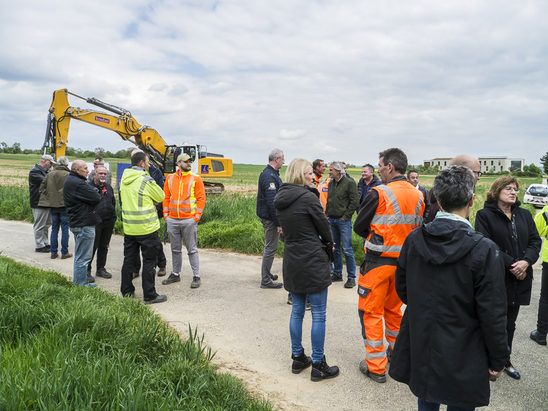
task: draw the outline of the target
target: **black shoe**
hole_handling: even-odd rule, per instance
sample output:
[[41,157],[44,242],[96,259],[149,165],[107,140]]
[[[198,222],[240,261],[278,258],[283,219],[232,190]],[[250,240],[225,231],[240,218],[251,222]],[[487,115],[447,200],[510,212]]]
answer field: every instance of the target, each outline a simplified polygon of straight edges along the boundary
[[146,304],[150,304],[161,303],[167,301],[167,296],[165,295],[158,295],[153,299],[145,299],[144,302]]
[[87,275],[87,283],[90,284],[88,283],[93,283],[95,282],[95,278],[92,276],[90,272],[88,272]]
[[50,248],[45,246],[44,247],[36,248],[35,247],[35,252],[44,253],[48,253],[50,252]]
[[282,288],[283,284],[281,283],[273,282],[272,282],[265,284],[261,284],[260,288],[267,289],[277,289]]
[[331,279],[332,282],[342,282],[343,280],[343,278],[334,274],[332,274]]
[[356,283],[354,279],[348,279],[344,285],[344,288],[352,288],[356,286]]
[[329,366],[326,362],[325,355],[320,363],[312,363],[311,380],[316,382],[325,379],[333,378],[339,376],[339,368],[336,366]]
[[47,248],[48,253],[51,249],[51,246],[50,245],[46,245],[43,247]]
[[521,377],[519,372],[510,364],[510,365],[505,368],[505,371],[507,375],[514,379],[519,380]]
[[293,359],[292,368],[292,373],[297,374],[309,367],[312,363],[312,362],[311,358],[305,355],[303,350],[303,352],[298,356],[296,356],[292,354],[291,358]]
[[371,372],[368,369],[366,360],[362,360],[359,365],[359,368],[362,373],[374,381],[378,383],[385,383],[386,381],[386,376],[383,372],[383,374],[379,374]]
[[538,330],[535,330],[530,333],[530,338],[538,344],[541,345],[547,345],[547,343],[546,334],[542,335]]
[[169,273],[171,274],[167,277],[169,278],[164,279],[162,282],[163,285],[167,285],[173,283],[182,281],[181,280],[180,275],[176,275],[173,273]]
[[103,269],[99,269],[96,271],[96,275],[97,277],[101,277],[107,279],[108,279],[112,278],[112,274],[105,270],[107,269],[101,268]]
[[272,281],[274,281],[278,280],[278,275],[272,274],[270,274],[270,277]]

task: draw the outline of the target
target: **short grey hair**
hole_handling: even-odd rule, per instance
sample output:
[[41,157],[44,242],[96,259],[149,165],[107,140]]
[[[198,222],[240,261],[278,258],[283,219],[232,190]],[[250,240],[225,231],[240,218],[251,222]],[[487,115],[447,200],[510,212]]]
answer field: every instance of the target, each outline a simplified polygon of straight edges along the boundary
[[463,208],[470,200],[474,194],[475,184],[475,179],[472,170],[465,166],[455,165],[439,172],[434,181],[433,189],[434,194],[442,209],[447,212],[451,212]]
[[339,161],[333,161],[330,165],[331,167],[332,165],[334,169],[342,173],[344,172],[344,169],[343,162]]
[[57,159],[58,164],[63,166],[68,167],[69,163],[69,161],[67,157],[66,156],[62,156]]
[[273,161],[277,158],[281,158],[284,155],[282,150],[275,148],[270,153],[268,159],[269,162]]

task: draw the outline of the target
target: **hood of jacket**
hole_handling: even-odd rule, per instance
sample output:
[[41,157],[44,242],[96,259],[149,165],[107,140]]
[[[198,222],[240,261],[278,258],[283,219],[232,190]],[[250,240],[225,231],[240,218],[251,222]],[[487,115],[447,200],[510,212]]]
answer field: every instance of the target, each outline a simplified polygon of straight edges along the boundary
[[145,174],[149,175],[148,174],[143,168],[137,167],[133,166],[135,167],[128,168],[124,170],[120,183],[122,185],[128,185],[132,184],[136,180],[141,177]]
[[421,234],[417,233],[417,240],[419,243],[415,250],[428,262],[434,265],[449,264],[457,262],[466,256],[476,246],[483,236],[475,231],[464,222],[443,218],[437,218],[430,223],[420,228]]
[[287,183],[283,183],[280,187],[276,196],[274,202],[275,207],[279,210],[283,210],[287,208],[299,198],[308,193],[313,193],[318,190],[316,190],[305,186]]

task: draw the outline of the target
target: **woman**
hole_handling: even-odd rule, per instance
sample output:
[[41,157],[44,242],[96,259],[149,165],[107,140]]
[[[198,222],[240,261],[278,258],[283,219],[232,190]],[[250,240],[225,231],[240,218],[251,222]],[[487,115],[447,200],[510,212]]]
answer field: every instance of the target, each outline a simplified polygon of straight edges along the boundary
[[[290,321],[290,332],[292,348],[292,372],[296,374],[312,365],[311,380],[316,381],[336,377],[339,373],[338,367],[327,365],[324,353],[325,327],[326,316],[327,288],[331,284],[329,259],[326,250],[328,243],[331,248],[332,239],[330,227],[319,200],[319,193],[313,186],[313,173],[311,164],[303,159],[295,159],[290,163],[286,173],[286,183],[282,184],[275,198],[274,203],[284,236],[283,282],[286,290],[291,293],[293,303]],[[310,300],[312,317],[312,358],[306,356],[301,342],[302,336],[302,325],[305,309],[305,302],[308,295]]]
[[[503,176],[495,180],[487,194],[487,199],[482,210],[478,211],[476,216],[475,229],[494,241],[499,247],[505,264],[505,281],[507,296],[507,324],[508,344],[511,350],[516,321],[521,305],[529,305],[531,296],[533,273],[532,265],[538,260],[541,243],[534,221],[530,212],[519,207],[520,203],[518,199],[519,186],[517,179],[511,176]],[[504,371],[513,379],[520,379],[520,373],[514,368],[509,357]]]

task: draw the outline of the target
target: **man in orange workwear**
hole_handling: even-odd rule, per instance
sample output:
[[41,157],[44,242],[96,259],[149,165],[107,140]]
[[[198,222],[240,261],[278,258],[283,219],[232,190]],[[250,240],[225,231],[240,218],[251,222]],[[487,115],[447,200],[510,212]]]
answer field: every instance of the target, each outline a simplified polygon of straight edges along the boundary
[[[376,382],[384,383],[386,379],[386,365],[392,351],[400,328],[402,303],[395,291],[395,279],[396,261],[407,235],[415,228],[422,224],[424,209],[424,201],[422,193],[406,181],[407,158],[404,152],[398,148],[391,148],[379,153],[379,172],[383,185],[371,188],[363,202],[354,225],[354,231],[366,239],[364,248],[366,256],[361,268],[358,283],[359,304],[358,308],[366,352],[365,359],[360,362],[360,371]],[[386,336],[389,346],[387,351],[384,346],[383,317],[386,329]]]
[[199,260],[197,242],[197,225],[202,215],[206,201],[204,185],[200,176],[191,172],[193,159],[184,152],[178,156],[177,163],[179,170],[167,178],[164,184],[165,197],[163,203],[163,214],[167,224],[167,231],[170,238],[172,257],[172,271],[168,278],[162,281],[163,285],[179,282],[182,263],[182,246],[183,240],[186,247],[193,276],[191,288],[198,288],[201,282],[199,271]]

